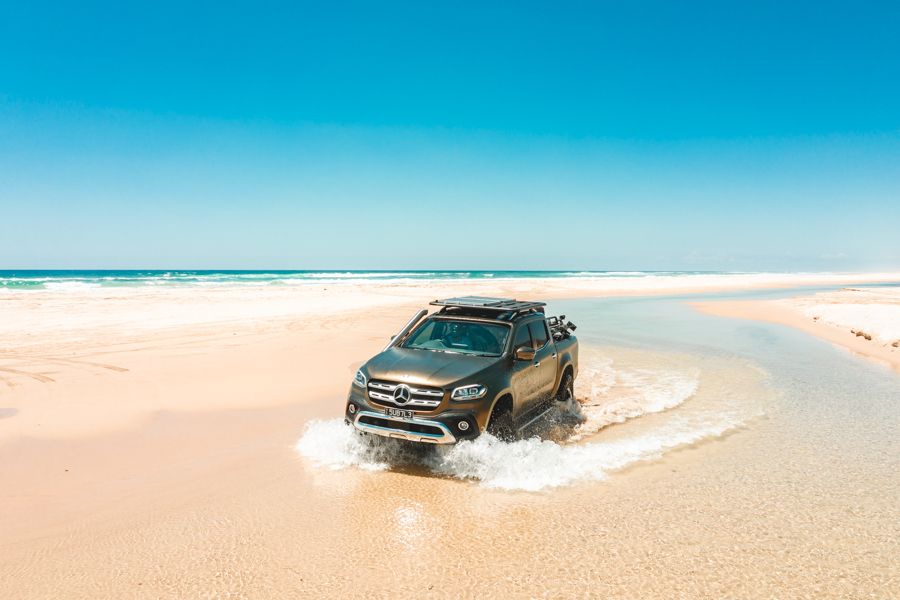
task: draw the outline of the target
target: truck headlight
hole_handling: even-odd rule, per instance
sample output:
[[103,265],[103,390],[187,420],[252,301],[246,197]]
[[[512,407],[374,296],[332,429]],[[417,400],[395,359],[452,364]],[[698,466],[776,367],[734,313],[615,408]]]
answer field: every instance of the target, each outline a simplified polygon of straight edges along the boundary
[[484,385],[470,385],[459,387],[454,389],[451,396],[452,400],[470,400],[480,398],[486,394],[487,389]]
[[364,388],[366,387],[367,379],[361,370],[358,370],[355,375],[353,382],[353,384],[359,387]]

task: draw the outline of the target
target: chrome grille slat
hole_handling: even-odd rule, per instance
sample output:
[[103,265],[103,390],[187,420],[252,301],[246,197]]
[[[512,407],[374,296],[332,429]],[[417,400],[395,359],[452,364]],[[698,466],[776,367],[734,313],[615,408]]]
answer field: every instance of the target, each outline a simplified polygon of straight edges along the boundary
[[438,405],[440,401],[425,400],[413,399],[407,403],[407,405],[416,406],[420,406],[433,407]]
[[391,384],[380,382],[374,381],[369,383],[369,387],[375,388],[380,390],[393,391],[397,386],[397,384]]
[[417,388],[411,388],[411,393],[416,394],[430,396],[439,397],[439,398],[443,396],[443,392],[438,390],[432,390]]
[[408,407],[423,410],[430,410],[440,405],[444,395],[444,391],[436,388],[429,388],[408,386],[411,394],[409,401],[403,404],[398,403],[394,400],[393,392],[402,383],[376,380],[368,383],[368,396],[375,404]]

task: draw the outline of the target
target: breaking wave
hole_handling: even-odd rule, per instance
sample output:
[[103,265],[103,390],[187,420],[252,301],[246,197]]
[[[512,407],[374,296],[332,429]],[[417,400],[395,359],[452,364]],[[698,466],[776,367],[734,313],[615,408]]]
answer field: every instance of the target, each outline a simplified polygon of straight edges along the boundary
[[63,291],[82,290],[100,288],[101,284],[97,282],[92,282],[76,280],[70,281],[50,281],[43,283],[43,287],[48,290]]

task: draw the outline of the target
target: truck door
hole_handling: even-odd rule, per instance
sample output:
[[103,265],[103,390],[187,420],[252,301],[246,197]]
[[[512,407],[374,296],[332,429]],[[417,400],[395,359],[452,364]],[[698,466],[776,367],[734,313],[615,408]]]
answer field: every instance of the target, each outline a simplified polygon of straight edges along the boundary
[[529,327],[535,350],[535,358],[533,362],[535,397],[535,404],[549,400],[555,391],[556,378],[558,371],[558,358],[556,348],[549,334],[546,322],[543,318],[530,323]]
[[[511,382],[514,398],[514,417],[519,417],[532,405],[536,392],[535,388],[536,370],[533,366],[533,361],[522,361],[514,358],[512,367]],[[513,352],[522,345],[533,349],[533,343],[528,323],[521,323],[516,328],[513,347]]]

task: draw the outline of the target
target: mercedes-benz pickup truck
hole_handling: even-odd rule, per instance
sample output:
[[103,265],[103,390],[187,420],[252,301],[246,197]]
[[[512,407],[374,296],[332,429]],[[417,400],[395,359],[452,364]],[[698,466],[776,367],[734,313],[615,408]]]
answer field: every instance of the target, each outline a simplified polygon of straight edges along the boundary
[[345,421],[361,432],[430,444],[451,444],[476,437],[486,431],[503,440],[515,439],[520,432],[539,419],[557,402],[574,402],[573,385],[578,372],[578,344],[574,334],[575,326],[563,316],[547,318],[544,311],[545,303],[469,296],[435,301],[430,304],[440,308],[430,315],[423,309],[409,321],[382,351],[363,364],[354,377],[345,409]]

